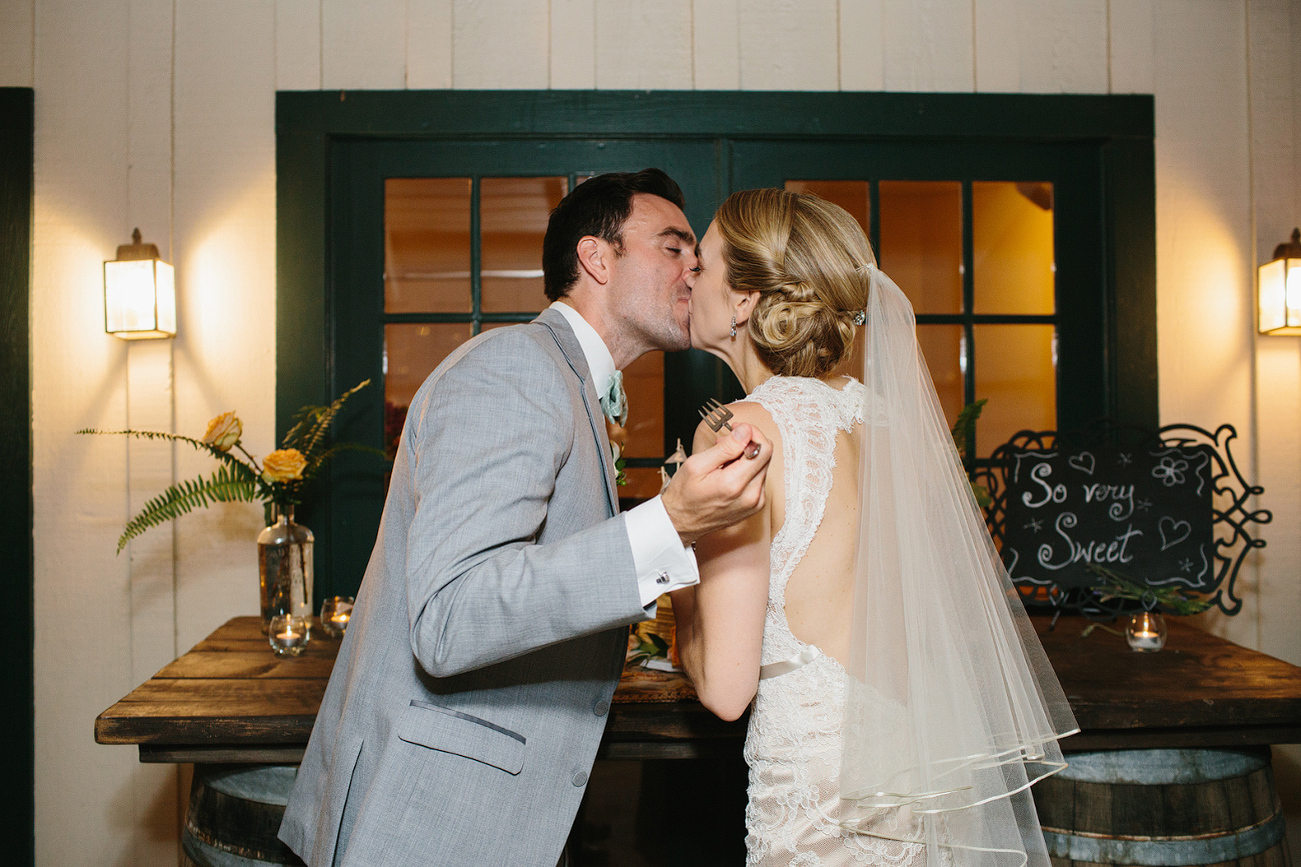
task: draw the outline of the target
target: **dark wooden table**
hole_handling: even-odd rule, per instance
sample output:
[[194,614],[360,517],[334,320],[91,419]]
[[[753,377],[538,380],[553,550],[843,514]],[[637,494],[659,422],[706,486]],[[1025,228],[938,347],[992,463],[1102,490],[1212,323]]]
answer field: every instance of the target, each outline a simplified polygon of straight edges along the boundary
[[[1062,743],[1067,750],[1236,746],[1301,742],[1301,668],[1226,641],[1171,617],[1168,646],[1158,653],[1132,653],[1121,637],[1099,630],[1082,639],[1083,620],[1063,617],[1051,632],[1046,618],[1034,622],[1083,730]],[[95,722],[96,741],[107,744],[138,744],[141,762],[248,763],[295,763],[301,760],[339,645],[316,627],[307,651],[297,659],[278,659],[271,652],[254,616],[231,620],[99,716]],[[604,758],[689,758],[735,748],[745,722],[724,723],[702,708],[683,676],[629,668],[618,690],[600,755]]]

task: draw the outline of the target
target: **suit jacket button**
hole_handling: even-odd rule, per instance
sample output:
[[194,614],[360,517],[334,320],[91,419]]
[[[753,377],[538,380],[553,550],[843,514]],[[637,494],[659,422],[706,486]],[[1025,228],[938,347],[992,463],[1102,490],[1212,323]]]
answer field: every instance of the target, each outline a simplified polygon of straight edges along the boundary
[[603,716],[607,714],[610,708],[610,703],[605,700],[599,700],[594,707],[594,713],[598,716]]
[[580,771],[575,773],[572,779],[572,784],[576,787],[582,787],[587,782],[587,773]]

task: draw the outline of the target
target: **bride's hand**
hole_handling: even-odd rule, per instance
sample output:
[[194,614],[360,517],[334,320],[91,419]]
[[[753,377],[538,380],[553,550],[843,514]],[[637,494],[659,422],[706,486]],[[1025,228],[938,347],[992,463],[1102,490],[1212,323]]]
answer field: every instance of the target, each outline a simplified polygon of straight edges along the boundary
[[[762,433],[750,424],[738,423],[730,435],[720,437],[713,446],[690,457],[675,474],[662,494],[662,503],[684,544],[691,544],[702,536],[731,525],[759,511],[764,506],[764,484],[767,468],[772,455],[772,445]],[[752,459],[745,453],[754,451],[757,446],[758,452]]]

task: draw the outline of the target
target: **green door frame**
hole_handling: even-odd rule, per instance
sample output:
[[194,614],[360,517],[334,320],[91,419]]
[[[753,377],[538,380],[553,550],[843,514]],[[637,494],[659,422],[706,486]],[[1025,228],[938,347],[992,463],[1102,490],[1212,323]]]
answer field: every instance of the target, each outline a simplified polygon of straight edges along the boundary
[[[1091,279],[1100,282],[1099,341],[1092,354],[1101,359],[1106,381],[1089,385],[1110,418],[1154,428],[1158,423],[1155,297],[1155,205],[1153,100],[1150,96],[753,92],[480,91],[278,92],[277,97],[277,429],[282,435],[300,405],[325,403],[353,382],[341,382],[336,347],[335,253],[329,239],[339,234],[329,215],[343,193],[334,176],[339,154],[358,141],[498,142],[519,141],[690,139],[778,144],[829,143],[924,147],[937,144],[993,151],[1027,145],[1047,145],[1089,152],[1102,204],[1101,258]],[[720,177],[740,183],[746,174],[734,178],[731,147],[716,150]],[[333,583],[318,567],[321,587]]]
[[10,613],[5,629],[0,631],[0,651],[5,661],[0,679],[0,693],[8,696],[8,706],[16,711],[2,715],[0,738],[9,745],[11,758],[0,773],[0,788],[11,794],[0,828],[11,863],[22,864],[34,862],[34,580],[31,393],[29,328],[34,150],[34,91],[30,88],[0,88],[0,406],[6,407],[0,418],[0,503],[0,573],[5,576],[5,590]]

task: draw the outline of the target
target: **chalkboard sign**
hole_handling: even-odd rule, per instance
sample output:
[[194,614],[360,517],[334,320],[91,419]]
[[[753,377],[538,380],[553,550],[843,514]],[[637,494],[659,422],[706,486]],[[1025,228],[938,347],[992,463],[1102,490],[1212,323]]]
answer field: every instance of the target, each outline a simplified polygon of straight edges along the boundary
[[1010,575],[1019,586],[1056,586],[1064,590],[1094,586],[1099,580],[1087,567],[1096,563],[1146,584],[1204,593],[1214,592],[1220,579],[1214,540],[1214,482],[1218,463],[1215,450],[1207,445],[1173,445],[1153,441],[1142,448],[1113,447],[1042,449],[1005,446],[999,452],[1003,462],[1005,491],[1002,555]]

